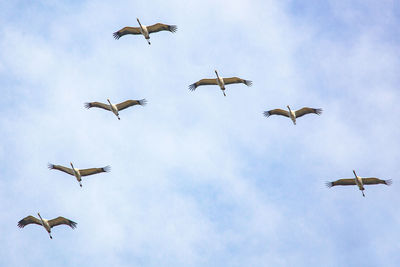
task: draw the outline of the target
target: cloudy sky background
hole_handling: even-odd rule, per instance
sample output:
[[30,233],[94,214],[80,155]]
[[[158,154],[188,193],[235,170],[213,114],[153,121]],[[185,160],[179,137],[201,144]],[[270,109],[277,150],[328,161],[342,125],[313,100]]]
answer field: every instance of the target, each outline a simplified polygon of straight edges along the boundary
[[[400,5],[398,1],[343,0],[339,1],[229,1],[198,1],[64,1],[0,1],[0,138],[0,158],[1,266],[333,266],[400,266],[400,214],[398,206],[400,187],[399,73],[400,69]],[[151,35],[151,46],[140,36],[125,36],[116,42],[111,34],[125,26],[136,26],[136,16],[145,26],[160,22],[179,25],[177,33],[163,32]],[[53,229],[53,241],[39,226],[31,225],[21,230],[16,225],[19,219],[39,212],[48,219],[61,215],[79,223],[77,229],[58,227]],[[353,168],[361,176],[373,176],[393,180],[393,186],[368,186],[365,199],[356,187],[325,188],[324,182],[341,178],[351,178]],[[239,76],[253,81],[253,86],[232,85],[227,88],[227,97],[216,87],[200,87],[194,93],[188,90],[188,85],[202,78],[214,77],[214,68],[224,77]],[[86,110],[82,103],[90,101],[105,102],[108,97],[114,104],[129,99],[147,98],[149,105],[123,110],[119,122],[112,113],[97,109]],[[78,169],[111,165],[110,173],[83,178],[83,188],[70,176],[47,168],[47,162],[67,166],[71,160]],[[300,119],[295,127],[286,117],[262,117],[263,110],[284,107],[289,104],[294,109],[308,106],[325,109],[321,116],[308,115]]]

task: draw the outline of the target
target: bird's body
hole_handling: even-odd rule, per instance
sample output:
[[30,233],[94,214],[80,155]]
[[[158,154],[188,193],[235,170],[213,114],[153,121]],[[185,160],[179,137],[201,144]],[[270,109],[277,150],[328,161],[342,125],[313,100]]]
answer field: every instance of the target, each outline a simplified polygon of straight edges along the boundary
[[103,172],[109,172],[110,168],[110,166],[108,166],[101,168],[80,169],[74,168],[74,167],[72,163],[70,163],[72,168],[69,168],[59,165],[48,164],[48,168],[51,169],[55,169],[61,171],[62,171],[75,177],[79,184],[81,188],[82,186],[82,176],[87,176]]
[[106,104],[98,102],[89,102],[84,104],[84,106],[88,109],[94,107],[100,108],[113,112],[120,121],[119,112],[120,111],[134,105],[139,105],[143,106],[146,105],[147,101],[146,99],[136,100],[128,100],[116,105],[111,103],[109,99],[107,99],[107,100],[109,104]]
[[357,175],[355,171],[353,169],[354,176],[356,177],[352,178],[348,178],[340,179],[332,182],[328,182],[325,184],[329,187],[337,186],[339,185],[343,186],[350,185],[357,185],[357,186],[362,193],[362,194],[365,198],[364,189],[365,191],[364,185],[371,185],[382,184],[391,185],[392,181],[393,180],[382,180],[378,178],[375,177],[363,178]]
[[292,109],[288,106],[287,105],[288,111],[280,109],[275,109],[267,111],[266,111],[263,113],[265,117],[268,117],[272,115],[279,115],[287,117],[291,119],[294,125],[296,125],[296,119],[304,115],[313,113],[319,115],[322,113],[322,109],[317,109],[306,107],[303,108],[296,111],[290,110]]
[[230,84],[238,83],[242,83],[248,86],[252,86],[252,81],[242,79],[237,77],[225,78],[220,77],[217,71],[215,69],[215,73],[217,77],[214,79],[202,79],[197,82],[190,85],[189,88],[192,92],[193,91],[199,86],[206,85],[218,85],[222,91],[224,96],[226,96],[225,91],[225,85]]
[[38,213],[39,219],[33,216],[28,216],[24,218],[18,222],[18,227],[22,228],[29,224],[35,224],[43,226],[48,233],[50,238],[51,239],[52,239],[51,232],[51,228],[55,226],[62,225],[62,224],[70,226],[72,229],[76,228],[76,223],[70,220],[60,216],[56,218],[51,220],[43,219],[40,214],[41,213]]
[[151,43],[150,40],[150,34],[155,32],[164,31],[169,31],[173,33],[177,31],[177,26],[175,25],[168,25],[160,23],[156,23],[156,24],[150,26],[146,26],[141,24],[138,18],[137,17],[137,21],[139,25],[139,27],[125,27],[118,31],[114,33],[113,34],[114,38],[117,39],[127,34],[134,34],[132,35],[142,34],[150,46]]

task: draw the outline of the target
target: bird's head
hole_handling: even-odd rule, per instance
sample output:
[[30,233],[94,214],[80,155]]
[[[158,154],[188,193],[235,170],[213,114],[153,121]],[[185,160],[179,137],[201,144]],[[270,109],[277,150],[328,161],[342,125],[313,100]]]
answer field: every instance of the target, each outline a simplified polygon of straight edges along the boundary
[[71,167],[74,168],[72,162],[70,162]]
[[40,219],[41,217],[41,216],[39,212],[37,213],[39,217]]
[[354,175],[357,176],[356,172],[355,171],[354,169],[353,171]]
[[290,106],[288,105],[287,106],[287,107],[290,111]]
[[218,76],[218,74],[217,70],[214,70],[216,75]]

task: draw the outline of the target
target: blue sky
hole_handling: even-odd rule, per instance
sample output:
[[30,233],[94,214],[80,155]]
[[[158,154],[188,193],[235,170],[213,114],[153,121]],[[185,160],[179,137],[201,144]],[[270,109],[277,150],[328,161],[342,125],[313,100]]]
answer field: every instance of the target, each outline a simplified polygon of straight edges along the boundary
[[[0,6],[0,84],[1,91],[0,210],[2,216],[0,266],[356,266],[399,266],[400,215],[396,204],[399,200],[400,142],[399,40],[400,4],[394,1],[235,1],[223,1],[64,1],[1,1]],[[151,36],[151,46],[140,36],[125,36],[116,42],[111,34],[125,26],[136,26],[136,16],[145,26],[160,22],[179,25],[177,34],[162,32]],[[40,226],[28,226],[21,230],[16,225],[19,219],[39,211],[46,219],[61,215],[78,222],[77,229],[58,227],[53,229],[53,241]],[[393,180],[393,186],[368,186],[364,198],[356,187],[326,188],[325,181],[351,177],[354,168],[360,176],[374,176]],[[111,172],[83,179],[83,189],[73,178],[47,168],[47,162],[66,165],[71,161],[79,168],[111,165]],[[227,88],[227,97],[216,87],[200,87],[194,92],[188,91],[188,85],[202,78],[214,77],[214,68],[224,77],[239,76],[253,81],[253,86],[233,85]],[[119,122],[113,114],[99,110],[86,110],[82,103],[90,101],[105,102],[107,98],[116,103],[129,99],[148,99],[148,106],[122,110]],[[264,110],[287,106],[297,109],[306,106],[324,108],[322,116],[304,116],[295,127],[287,118],[261,116]]]

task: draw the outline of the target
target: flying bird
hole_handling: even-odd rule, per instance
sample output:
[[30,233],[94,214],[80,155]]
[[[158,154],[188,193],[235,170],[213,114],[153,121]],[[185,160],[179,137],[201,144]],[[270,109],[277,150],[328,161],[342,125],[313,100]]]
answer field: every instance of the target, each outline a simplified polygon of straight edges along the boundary
[[82,187],[81,181],[81,177],[84,176],[94,175],[95,174],[105,172],[109,172],[110,170],[110,166],[108,166],[101,168],[80,169],[75,168],[71,162],[70,164],[72,168],[65,167],[60,165],[54,165],[49,163],[48,166],[49,169],[55,169],[66,173],[76,177],[76,178],[79,183],[80,187]]
[[290,107],[288,106],[287,105],[288,111],[280,109],[275,109],[267,111],[266,111],[263,113],[265,117],[268,117],[272,115],[279,115],[284,116],[290,118],[293,122],[295,126],[296,124],[296,118],[298,118],[304,115],[313,113],[319,115],[322,113],[322,109],[319,108],[317,109],[306,107],[300,109],[296,111],[292,111]]
[[149,45],[151,44],[150,42],[150,38],[149,34],[156,32],[163,31],[169,31],[173,33],[175,33],[177,29],[177,25],[168,25],[160,23],[157,23],[153,25],[149,26],[145,26],[141,24],[138,18],[137,17],[138,24],[139,22],[139,27],[125,27],[118,31],[114,33],[113,34],[114,38],[118,40],[121,36],[123,36],[127,34],[133,34],[135,35],[142,34],[145,38]]
[[106,104],[98,102],[89,102],[84,104],[84,106],[88,109],[94,107],[101,108],[106,110],[111,111],[117,116],[118,120],[120,120],[119,113],[119,111],[123,110],[127,108],[135,105],[139,105],[143,106],[147,104],[147,100],[146,99],[136,100],[128,100],[121,103],[115,105],[111,103],[109,99],[107,99],[107,100],[109,104]]
[[252,81],[243,79],[237,77],[225,78],[220,77],[217,71],[215,69],[215,73],[217,77],[216,79],[202,79],[197,82],[190,85],[189,84],[189,88],[192,92],[193,91],[199,86],[206,85],[218,85],[222,91],[224,96],[226,96],[225,91],[225,85],[231,84],[242,83],[248,86],[252,86]]
[[30,224],[35,224],[43,226],[48,233],[50,238],[51,239],[52,239],[51,230],[52,227],[60,225],[67,225],[71,227],[72,229],[76,228],[77,223],[75,222],[60,216],[54,219],[48,220],[41,217],[40,213],[38,213],[39,219],[33,216],[28,216],[24,218],[18,222],[18,227],[23,228],[27,225]]
[[359,189],[362,193],[363,197],[365,197],[364,190],[365,190],[364,185],[387,184],[388,186],[392,184],[392,180],[382,180],[378,178],[373,177],[369,178],[363,178],[358,176],[354,170],[353,171],[355,178],[351,178],[341,179],[331,182],[326,183],[327,187],[332,188],[330,187],[341,185],[341,186],[352,185],[357,185]]

